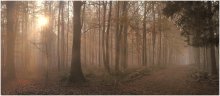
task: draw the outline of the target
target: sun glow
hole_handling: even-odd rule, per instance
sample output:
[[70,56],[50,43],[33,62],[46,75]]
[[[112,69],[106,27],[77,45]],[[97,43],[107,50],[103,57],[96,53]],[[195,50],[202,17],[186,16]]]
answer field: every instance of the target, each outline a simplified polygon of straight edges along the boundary
[[48,18],[42,15],[38,17],[37,22],[38,26],[41,27],[46,26],[48,23]]

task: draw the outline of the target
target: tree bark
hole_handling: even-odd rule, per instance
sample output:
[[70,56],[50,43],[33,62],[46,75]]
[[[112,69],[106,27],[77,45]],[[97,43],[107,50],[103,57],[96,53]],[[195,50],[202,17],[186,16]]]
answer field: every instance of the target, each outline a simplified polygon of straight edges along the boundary
[[[211,71],[212,75],[217,75],[218,74],[217,69],[216,63],[215,52],[215,44],[212,43],[211,46],[211,51],[210,49],[211,53],[211,68],[212,70]],[[211,37],[212,38],[214,38],[214,31],[212,25],[213,27],[212,18],[213,15],[211,15],[212,13],[212,8],[211,10],[212,6],[211,1],[208,1],[208,9],[210,13],[208,14],[210,14],[208,19],[209,25],[209,29]]]
[[6,2],[7,12],[7,36],[6,40],[7,44],[7,48],[6,63],[6,72],[7,70],[6,77],[7,75],[6,79],[9,81],[14,80],[16,79],[15,68],[15,46],[16,32],[15,28],[16,20],[15,21],[16,17],[15,19],[16,13],[16,2],[12,1],[8,1]]
[[67,20],[68,18],[67,23],[67,32],[66,36],[67,40],[66,38],[66,45],[67,43],[66,48],[66,66],[68,69],[69,61],[68,63],[69,59],[68,60],[69,57],[69,53],[68,55],[69,50],[68,52],[69,48],[68,50],[69,44],[68,45],[69,41],[68,43],[69,39],[68,36],[69,38],[69,24],[70,26],[69,21],[69,5],[70,1],[66,1],[68,2],[68,13]]
[[98,33],[99,31],[99,68],[101,65],[101,23],[100,10],[101,12],[100,7],[100,2],[102,1],[99,1],[98,12],[98,18],[99,28]]
[[58,32],[57,39],[58,37],[57,42],[57,51],[58,65],[58,72],[60,72],[60,67],[61,63],[60,56],[60,19],[61,11],[60,13],[61,9],[61,2],[59,2],[59,6],[58,19],[58,26],[57,24],[58,28]]
[[82,2],[80,1],[75,1],[73,2],[74,8],[74,14],[73,12],[74,20],[74,24],[73,29],[74,27],[73,34],[73,39],[72,54],[72,58],[71,67],[70,76],[69,80],[72,82],[81,82],[85,81],[85,78],[82,71],[81,66],[81,59],[80,61],[81,57],[80,55],[81,35],[81,15],[80,17]]
[[62,54],[60,59],[61,59],[62,68],[65,69],[65,63],[64,59],[66,55],[65,54],[65,46],[64,33],[65,33],[64,26],[65,22],[64,21],[64,1],[60,1],[61,5],[61,54]]
[[120,57],[119,59],[120,55],[120,49],[119,44],[121,43],[118,43],[122,41],[120,40],[121,34],[119,30],[119,14],[120,6],[120,2],[117,2],[117,4],[116,8],[117,6],[116,11],[116,26],[115,41],[115,48],[116,46],[115,55],[115,65],[116,77],[119,73],[119,63]]
[[155,9],[154,11],[155,7],[154,9],[155,5],[153,1],[152,5],[153,19],[153,30],[152,37],[153,41],[152,39],[153,43],[153,57],[152,55],[153,59],[153,66],[155,62],[154,63],[155,59],[154,56],[155,58],[155,48],[156,36],[155,23],[156,22],[155,19]]
[[106,50],[107,52],[105,44],[107,40],[105,40],[105,31],[106,29],[105,24],[106,14],[106,10],[107,2],[103,1],[103,12],[104,10],[103,15],[103,24],[102,37],[102,48],[103,60],[104,66],[106,69],[108,73],[110,73],[110,69],[109,65],[106,60]]
[[110,1],[109,10],[108,18],[108,22],[106,34],[106,57],[105,55],[106,59],[105,61],[107,62],[105,62],[107,66],[106,66],[108,73],[112,72],[110,71],[109,60],[109,33],[111,21],[111,15],[112,5],[112,1]]
[[123,23],[123,40],[122,44],[123,42],[122,46],[123,44],[122,48],[123,50],[122,51],[123,55],[122,53],[123,61],[122,65],[123,63],[123,68],[126,69],[127,67],[127,56],[128,58],[127,53],[127,45],[128,47],[127,42],[127,38],[128,24],[128,15],[127,17],[128,13],[127,15],[128,11],[127,13],[128,9],[128,6],[127,8],[128,2],[129,1],[124,1],[123,4],[123,20],[124,18]]
[[143,62],[142,60],[142,65],[146,66],[147,59],[146,61],[147,57],[146,56],[146,2],[144,2],[144,12],[143,25],[143,45],[142,52],[143,50],[142,56],[143,60],[142,58]]

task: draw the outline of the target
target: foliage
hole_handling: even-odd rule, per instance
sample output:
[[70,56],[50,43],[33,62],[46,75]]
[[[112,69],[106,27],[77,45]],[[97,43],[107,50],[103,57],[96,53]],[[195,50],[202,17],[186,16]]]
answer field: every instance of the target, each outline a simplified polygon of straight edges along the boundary
[[[189,45],[195,46],[199,47],[204,46],[208,44],[215,44],[217,47],[218,43],[218,33],[219,35],[218,28],[219,23],[218,25],[219,20],[217,15],[219,12],[218,5],[219,7],[219,2],[205,2],[207,1],[195,2],[187,1],[183,2],[179,2],[171,1],[173,2],[167,2],[166,5],[167,6],[163,9],[163,13],[168,17],[174,18],[173,19],[179,27],[180,27],[182,31],[182,35],[187,38],[186,42],[187,41]],[[214,37],[211,36],[212,34],[211,30],[212,31],[214,31]],[[211,3],[211,8],[209,8],[209,3]]]

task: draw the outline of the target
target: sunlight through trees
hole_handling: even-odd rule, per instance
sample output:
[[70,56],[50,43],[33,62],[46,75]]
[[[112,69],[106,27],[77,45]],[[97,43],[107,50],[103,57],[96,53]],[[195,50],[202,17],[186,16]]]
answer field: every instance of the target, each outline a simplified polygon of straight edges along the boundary
[[6,95],[25,94],[67,94],[71,95],[76,94],[143,94],[162,94],[173,95],[178,94],[182,95],[187,94],[218,94],[219,76],[219,1],[168,1],[164,2],[158,1],[48,1],[40,0],[38,1],[1,1],[1,66],[2,94]]

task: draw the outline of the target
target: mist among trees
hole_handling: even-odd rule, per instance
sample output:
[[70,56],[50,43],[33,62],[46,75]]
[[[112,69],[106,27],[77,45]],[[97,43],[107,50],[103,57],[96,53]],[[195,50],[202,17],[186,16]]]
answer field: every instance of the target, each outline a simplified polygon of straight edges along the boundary
[[58,95],[92,94],[99,95],[155,95],[188,95],[192,94],[203,95],[215,95],[219,94],[219,1],[117,1],[1,1],[1,94],[8,95],[32,95],[36,94],[41,95],[51,94]]

